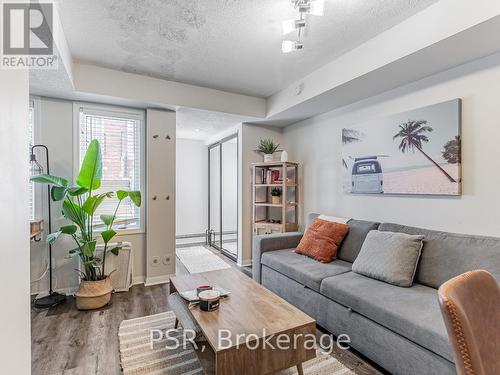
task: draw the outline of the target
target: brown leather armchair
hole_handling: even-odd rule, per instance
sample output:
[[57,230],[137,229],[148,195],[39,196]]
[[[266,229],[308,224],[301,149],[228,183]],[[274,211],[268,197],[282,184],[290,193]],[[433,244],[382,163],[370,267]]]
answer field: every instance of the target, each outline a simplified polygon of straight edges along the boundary
[[456,368],[458,375],[500,375],[500,288],[494,277],[485,270],[477,270],[462,274],[446,282],[438,290],[439,302],[452,348]]

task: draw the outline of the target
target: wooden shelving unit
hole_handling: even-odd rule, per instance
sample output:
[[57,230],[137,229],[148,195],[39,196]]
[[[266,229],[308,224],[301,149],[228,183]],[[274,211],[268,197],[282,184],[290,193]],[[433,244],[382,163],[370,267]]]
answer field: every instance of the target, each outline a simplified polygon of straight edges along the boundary
[[[253,163],[253,184],[252,188],[253,194],[253,226],[254,234],[258,235],[289,232],[298,230],[298,172],[299,164],[292,162],[272,162],[268,163]],[[271,191],[274,188],[279,188],[282,193],[280,203],[278,204],[272,202]],[[279,179],[275,177],[279,175]]]

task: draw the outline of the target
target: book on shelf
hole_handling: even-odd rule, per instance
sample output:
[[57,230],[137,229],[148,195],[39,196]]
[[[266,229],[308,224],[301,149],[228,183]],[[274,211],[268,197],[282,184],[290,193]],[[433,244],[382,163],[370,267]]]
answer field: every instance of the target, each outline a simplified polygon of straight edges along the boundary
[[261,174],[261,178],[262,184],[280,184],[283,182],[280,178],[280,170],[262,169]]

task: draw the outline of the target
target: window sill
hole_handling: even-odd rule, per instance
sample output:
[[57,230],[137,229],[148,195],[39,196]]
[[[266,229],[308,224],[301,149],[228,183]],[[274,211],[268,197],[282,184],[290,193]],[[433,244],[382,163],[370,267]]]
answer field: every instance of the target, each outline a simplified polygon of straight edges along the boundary
[[[145,234],[146,232],[144,229],[140,228],[136,228],[132,229],[115,229],[116,233],[115,237],[140,234]],[[96,234],[100,234],[103,230],[94,230],[95,235]]]
[[116,233],[116,237],[120,236],[133,235],[140,234],[144,234],[146,233],[144,229],[136,228],[138,229],[128,229],[116,230],[117,234]]

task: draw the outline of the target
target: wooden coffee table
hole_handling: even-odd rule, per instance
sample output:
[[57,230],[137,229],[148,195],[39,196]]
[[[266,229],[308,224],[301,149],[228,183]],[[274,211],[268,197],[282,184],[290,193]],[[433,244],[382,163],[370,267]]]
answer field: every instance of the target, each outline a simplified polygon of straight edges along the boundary
[[[198,285],[208,284],[223,287],[231,292],[231,296],[221,300],[219,311],[203,312],[197,307],[191,310],[193,316],[199,325],[215,356],[214,371],[216,375],[236,374],[255,375],[270,374],[296,365],[299,373],[303,374],[302,363],[315,357],[315,349],[310,345],[305,345],[308,340],[315,335],[315,320],[234,268],[197,274],[171,277],[170,292],[194,290]],[[287,335],[291,344],[296,340],[296,345],[285,345],[278,348],[277,339],[286,340]],[[221,329],[226,330],[221,340],[218,333]]]

